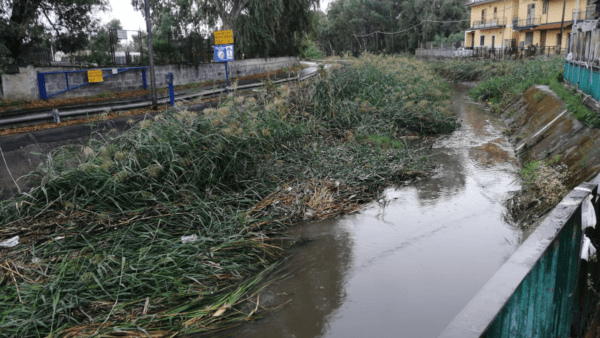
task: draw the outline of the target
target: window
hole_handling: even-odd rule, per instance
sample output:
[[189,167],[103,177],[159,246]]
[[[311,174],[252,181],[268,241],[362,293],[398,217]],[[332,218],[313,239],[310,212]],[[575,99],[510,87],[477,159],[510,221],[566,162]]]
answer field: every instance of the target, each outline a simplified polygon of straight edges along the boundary
[[558,47],[562,46],[562,37],[560,33],[558,34],[557,35],[557,46],[560,46]]
[[533,32],[527,32],[526,34],[525,41],[525,45],[528,46],[533,45]]
[[484,10],[486,9],[482,10],[481,21],[483,23],[485,23],[486,19],[485,21],[486,17],[486,10]]
[[486,36],[482,35],[480,37],[480,46],[485,46],[485,37]]
[[497,7],[495,7],[494,10],[493,15],[493,19],[497,19]]
[[[549,0],[544,0],[543,3],[543,10],[542,14],[548,14],[549,4]],[[587,0],[589,1],[591,0]]]
[[529,4],[527,8],[527,16],[529,17],[533,17],[535,14],[535,4]]

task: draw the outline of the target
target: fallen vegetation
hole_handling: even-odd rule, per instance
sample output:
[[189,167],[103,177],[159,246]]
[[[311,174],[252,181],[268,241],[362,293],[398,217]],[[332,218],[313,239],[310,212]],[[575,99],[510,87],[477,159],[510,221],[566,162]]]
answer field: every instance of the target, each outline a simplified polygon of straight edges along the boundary
[[522,189],[507,199],[506,204],[510,215],[513,221],[523,227],[529,227],[534,223],[543,215],[556,206],[569,191],[567,184],[569,173],[566,165],[561,163],[559,155],[551,159],[526,163],[519,172],[522,183]]
[[[38,182],[37,188],[0,204],[0,241],[20,236],[18,246],[0,249],[0,332],[11,337],[49,336],[54,337],[120,336],[157,337],[220,329],[264,313],[254,295],[267,284],[283,252],[278,240],[286,237],[285,230],[296,219],[321,219],[347,213],[376,198],[385,187],[426,171],[431,167],[425,155],[407,148],[401,136],[445,133],[454,130],[458,124],[449,111],[449,87],[420,61],[367,55],[345,68],[321,73],[319,78],[292,88],[268,86],[256,97],[230,97],[217,108],[210,108],[199,114],[175,107],[144,121],[124,134],[80,146],[60,148],[48,157],[47,165],[28,177]],[[240,303],[257,301],[251,312],[241,310]]]

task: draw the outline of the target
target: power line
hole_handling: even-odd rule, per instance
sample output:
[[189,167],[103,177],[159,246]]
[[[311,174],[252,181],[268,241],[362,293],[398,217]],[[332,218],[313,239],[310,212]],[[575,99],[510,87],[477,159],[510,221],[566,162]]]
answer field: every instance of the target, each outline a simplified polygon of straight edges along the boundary
[[[365,37],[380,33],[382,34],[391,35],[399,34],[411,30],[420,25],[427,22],[438,23],[447,23],[470,22],[472,19],[442,21],[438,20],[432,20],[426,19],[428,20],[423,20],[417,24],[409,28],[400,31],[394,32],[388,32],[376,31],[371,33],[365,34],[353,34],[354,37]],[[503,15],[506,19],[506,12],[511,9],[515,7],[514,3],[511,7],[501,9],[501,10],[497,12],[504,12]],[[488,15],[486,10],[486,20]],[[516,5],[517,7],[520,5]]]
[[456,23],[460,22],[471,21],[470,19],[466,19],[464,20],[452,20],[448,21],[430,20],[424,20],[417,24],[407,29],[395,32],[388,32],[376,31],[371,33],[365,34],[353,34],[354,37],[365,37],[380,33],[382,34],[391,35],[399,34],[413,29],[418,26],[427,22],[440,23]]

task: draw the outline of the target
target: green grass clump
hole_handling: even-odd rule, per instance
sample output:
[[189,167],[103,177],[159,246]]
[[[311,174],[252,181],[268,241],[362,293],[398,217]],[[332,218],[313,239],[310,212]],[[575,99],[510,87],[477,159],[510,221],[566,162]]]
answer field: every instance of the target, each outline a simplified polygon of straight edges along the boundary
[[558,77],[562,74],[564,65],[564,59],[560,57],[554,57],[547,59],[538,59],[521,61],[503,61],[500,63],[511,63],[515,65],[510,72],[497,76],[492,76],[482,82],[475,88],[471,92],[471,96],[476,99],[498,103],[507,99],[511,99],[524,91],[533,85],[540,84],[548,85],[553,81],[558,81]]
[[[216,330],[257,315],[240,309],[239,304],[265,286],[283,251],[274,241],[283,237],[285,229],[309,207],[326,218],[357,207],[357,200],[371,201],[387,186],[402,180],[406,172],[429,169],[427,158],[400,143],[400,136],[408,134],[434,134],[453,130],[458,124],[448,112],[449,88],[421,62],[398,58],[368,56],[354,61],[351,67],[335,70],[297,88],[273,87],[256,98],[229,97],[218,107],[198,113],[173,109],[139,123],[125,134],[91,142],[85,147],[74,146],[57,149],[44,168],[28,177],[39,184],[29,192],[0,204],[0,241],[19,234],[19,246],[0,252],[0,332],[9,337],[85,337],[119,330],[160,335]],[[333,201],[320,210],[316,196],[330,196]],[[183,243],[182,236],[195,236],[195,241]],[[274,198],[286,192],[291,199]]]

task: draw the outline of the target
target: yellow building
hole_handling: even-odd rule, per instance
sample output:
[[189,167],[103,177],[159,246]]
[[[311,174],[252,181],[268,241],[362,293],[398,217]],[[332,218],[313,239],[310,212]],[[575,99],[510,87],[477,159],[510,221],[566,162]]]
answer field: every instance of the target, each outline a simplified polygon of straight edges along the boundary
[[561,46],[565,51],[573,22],[589,19],[594,19],[596,15],[596,6],[591,3],[595,0],[566,0],[563,29],[566,39],[560,39],[561,22],[563,17],[563,0],[470,0],[466,5],[471,8],[471,22],[470,27],[465,33],[465,47],[474,48],[480,47],[495,48],[502,48],[556,47]]

